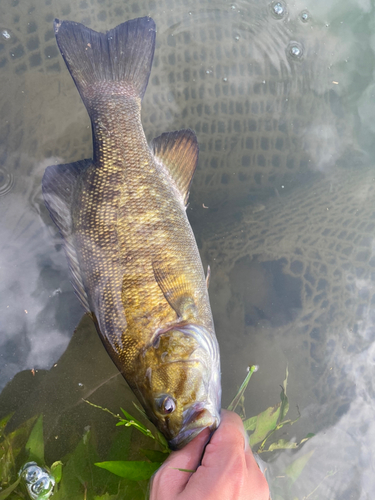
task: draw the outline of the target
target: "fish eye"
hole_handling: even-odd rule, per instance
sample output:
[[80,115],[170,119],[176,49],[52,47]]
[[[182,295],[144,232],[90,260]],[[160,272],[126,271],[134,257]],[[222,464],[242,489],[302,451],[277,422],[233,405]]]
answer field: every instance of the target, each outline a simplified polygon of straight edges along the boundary
[[173,398],[169,396],[165,396],[158,399],[160,412],[166,415],[171,414],[176,408],[176,404]]

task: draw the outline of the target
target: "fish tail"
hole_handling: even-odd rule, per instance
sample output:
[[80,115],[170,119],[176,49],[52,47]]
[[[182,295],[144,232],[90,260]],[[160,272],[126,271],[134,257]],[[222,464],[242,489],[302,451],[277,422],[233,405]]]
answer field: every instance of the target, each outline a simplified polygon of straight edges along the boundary
[[57,43],[70,73],[87,108],[90,100],[95,94],[95,87],[103,89],[103,84],[110,82],[122,83],[131,94],[142,99],[147,87],[154,54],[156,30],[154,21],[148,17],[144,17],[125,22],[106,33],[100,33],[92,30],[79,23],[55,19],[54,27]]

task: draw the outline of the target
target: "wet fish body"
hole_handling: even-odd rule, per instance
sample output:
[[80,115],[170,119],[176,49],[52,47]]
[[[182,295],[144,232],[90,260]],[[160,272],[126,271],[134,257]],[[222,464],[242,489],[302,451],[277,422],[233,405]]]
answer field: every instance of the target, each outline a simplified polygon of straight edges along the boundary
[[167,438],[171,448],[181,448],[205,427],[216,428],[220,418],[220,372],[219,351],[214,329],[206,282],[195,239],[186,215],[186,205],[198,155],[197,138],[190,129],[163,134],[147,144],[140,117],[141,101],[147,86],[155,48],[155,24],[151,18],[139,18],[122,24],[105,34],[95,32],[78,23],[55,20],[55,32],[58,45],[91,119],[94,151],[93,159],[48,167],[43,178],[43,192],[46,205],[63,238],[75,290],[86,310],[93,318],[100,336],[111,357],[139,399],[151,420]]

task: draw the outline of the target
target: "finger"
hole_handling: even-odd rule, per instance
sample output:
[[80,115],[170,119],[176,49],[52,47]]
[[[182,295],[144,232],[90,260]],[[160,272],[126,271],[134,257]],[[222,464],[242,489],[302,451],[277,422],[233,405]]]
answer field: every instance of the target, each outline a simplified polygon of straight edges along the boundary
[[[247,444],[247,437],[240,417],[233,412],[223,411],[221,424],[212,437],[206,448],[202,463],[185,488],[186,499],[192,492],[197,483],[202,497],[208,499],[215,498],[216,493],[220,491],[220,498],[249,498],[249,493],[251,489],[251,498],[255,500],[268,500],[269,496],[267,483],[254,458],[250,448]],[[215,492],[214,497],[212,488],[215,484]]]
[[247,471],[247,480],[248,484],[251,484],[252,498],[254,500],[268,500],[270,497],[268,484],[263,472],[255,458],[255,457],[250,447],[248,435],[240,418],[233,414],[233,412],[229,412],[226,410],[222,410],[222,415],[224,418],[224,423],[231,426],[233,432],[236,428],[241,431],[244,441],[244,455]]
[[221,417],[221,422],[219,427],[215,432],[206,448],[204,456],[202,461],[202,465],[209,468],[213,467],[217,470],[227,469],[228,465],[228,457],[234,454],[238,456],[239,454],[244,457],[245,446],[246,442],[244,427],[240,417],[232,411],[222,410]]
[[205,446],[209,438],[210,434],[209,429],[205,429],[181,450],[173,452],[170,455],[152,479],[150,500],[159,500],[156,492],[163,493],[163,500],[176,499],[178,494],[183,491],[193,472],[185,472],[188,471],[195,471],[199,466]]
[[[252,498],[255,500],[270,500],[270,495],[269,488],[264,472],[265,467],[267,464],[263,462],[263,468],[258,462],[250,447],[249,442],[248,436],[244,428],[245,446],[245,459],[247,468],[248,476],[248,483],[251,484],[251,489],[253,496]],[[262,462],[262,461],[258,456],[259,462]]]
[[268,500],[270,497],[269,487],[265,476],[249,447],[249,451],[245,451],[245,458],[247,467],[248,475],[248,481],[251,486],[254,500]]

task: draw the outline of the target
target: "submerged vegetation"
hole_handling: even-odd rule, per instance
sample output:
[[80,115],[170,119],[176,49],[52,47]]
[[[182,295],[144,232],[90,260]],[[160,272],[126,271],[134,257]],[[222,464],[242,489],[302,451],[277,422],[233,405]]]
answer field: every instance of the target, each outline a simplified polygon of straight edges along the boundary
[[[12,417],[12,413],[0,421],[0,500],[18,500],[23,499],[46,500],[53,494],[53,500],[71,499],[114,500],[123,498],[142,499],[147,495],[148,481],[168,456],[170,452],[164,436],[157,430],[150,430],[141,420],[147,422],[146,416],[141,408],[134,404],[136,410],[140,415],[140,421],[121,408],[122,415],[114,413],[107,409],[87,401],[86,403],[111,415],[117,420],[116,426],[120,428],[116,432],[110,447],[105,453],[98,449],[95,429],[86,427],[80,440],[72,451],[50,465],[45,462],[45,444],[42,415],[30,419],[11,432],[5,430]],[[288,371],[281,388],[280,402],[255,416],[246,419],[244,404],[244,392],[256,367],[252,366],[238,392],[228,408],[233,411],[237,410],[243,420],[245,428],[249,434],[249,441],[253,451],[259,454],[299,448],[305,442],[314,435],[309,434],[299,442],[278,437],[279,432],[284,426],[293,425],[298,419],[287,418],[289,403],[286,391],[287,387]],[[277,500],[284,500],[286,492],[291,489],[307,465],[314,449],[291,462],[286,469],[284,475],[276,478],[268,477],[273,496]],[[137,440],[136,453],[138,457],[134,456],[134,439]],[[142,439],[142,443],[139,447],[139,435]],[[280,477],[284,482],[280,486]]]

